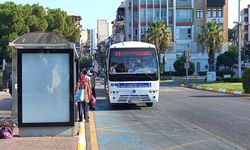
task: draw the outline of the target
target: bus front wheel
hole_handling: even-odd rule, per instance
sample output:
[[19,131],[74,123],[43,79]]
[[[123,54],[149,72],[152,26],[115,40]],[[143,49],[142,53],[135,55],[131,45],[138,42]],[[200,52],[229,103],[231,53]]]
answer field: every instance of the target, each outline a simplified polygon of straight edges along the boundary
[[147,107],[152,107],[153,105],[153,103],[146,103]]

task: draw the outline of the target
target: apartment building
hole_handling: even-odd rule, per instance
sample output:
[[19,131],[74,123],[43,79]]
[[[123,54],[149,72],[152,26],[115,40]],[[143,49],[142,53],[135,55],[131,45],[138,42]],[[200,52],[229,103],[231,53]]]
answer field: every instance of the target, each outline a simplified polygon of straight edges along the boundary
[[248,45],[250,44],[250,3],[247,8],[246,8],[241,11],[242,26],[241,30],[242,28],[242,37],[241,35],[242,39],[243,43],[242,42],[243,46]]
[[121,42],[125,40],[125,4],[126,3],[122,2],[121,3],[117,10],[116,14],[116,18],[113,22],[112,20],[112,42],[114,43]]
[[107,38],[109,37],[109,22],[108,24],[107,20],[105,20],[99,19],[101,20],[97,20],[97,42],[98,44],[103,41]]
[[66,13],[70,16],[72,16],[75,20],[75,25],[80,28],[81,28],[81,21],[82,19],[80,15],[76,13],[70,11],[66,11]]
[[95,29],[87,29],[88,38],[88,42],[90,51],[92,54],[96,52],[97,47],[96,38],[96,33]]
[[225,43],[223,46],[222,51],[227,50],[227,46],[228,16],[228,0],[125,0],[125,17],[126,21],[125,28],[125,35],[126,40],[143,41],[145,37],[145,33],[149,28],[153,21],[159,20],[167,24],[169,29],[173,36],[173,40],[174,40],[172,49],[166,53],[167,63],[165,66],[165,71],[174,71],[173,64],[178,57],[182,54],[184,50],[189,50],[191,53],[191,60],[195,65],[195,72],[206,71],[208,70],[207,54],[202,54],[202,47],[197,41],[197,37],[201,32],[201,28],[205,26],[207,22],[213,20],[222,25],[224,30],[224,39]]

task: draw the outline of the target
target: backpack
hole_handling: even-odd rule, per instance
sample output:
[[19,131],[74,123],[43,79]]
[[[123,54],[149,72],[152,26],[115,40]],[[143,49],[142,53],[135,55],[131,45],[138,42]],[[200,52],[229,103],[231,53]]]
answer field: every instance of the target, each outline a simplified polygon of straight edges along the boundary
[[4,139],[11,138],[14,136],[13,133],[12,129],[8,126],[6,125],[4,125],[0,127],[0,139]]

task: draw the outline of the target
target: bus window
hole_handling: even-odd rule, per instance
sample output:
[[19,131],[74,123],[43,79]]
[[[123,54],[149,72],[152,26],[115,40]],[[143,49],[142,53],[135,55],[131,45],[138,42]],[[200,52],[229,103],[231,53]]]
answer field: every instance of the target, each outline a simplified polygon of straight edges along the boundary
[[114,66],[112,66],[113,64],[111,63],[115,63],[117,64],[116,69],[116,73],[153,73],[157,71],[157,67],[156,63],[157,63],[155,51],[154,53],[153,49],[149,49],[143,48],[145,49],[113,49],[111,52],[110,56],[110,60],[112,60],[112,62],[110,62],[110,68]]

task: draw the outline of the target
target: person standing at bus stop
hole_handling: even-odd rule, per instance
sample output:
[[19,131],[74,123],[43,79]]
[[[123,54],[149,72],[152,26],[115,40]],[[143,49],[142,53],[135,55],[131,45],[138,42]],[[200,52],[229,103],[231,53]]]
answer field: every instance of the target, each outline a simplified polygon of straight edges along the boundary
[[86,122],[89,122],[89,118],[88,109],[91,96],[91,81],[90,77],[87,76],[87,71],[85,68],[83,71],[83,75],[82,73],[80,77],[80,82],[81,86],[84,91],[84,97],[83,106],[84,118]]
[[[91,82],[91,86],[92,90],[91,88],[92,95],[92,97],[93,95],[95,99],[96,98],[96,94],[95,90],[96,80],[97,73],[93,70],[93,68],[89,70],[88,73],[89,78],[90,76]],[[93,106],[92,101],[90,101],[89,106],[90,110],[95,110],[95,108]]]

